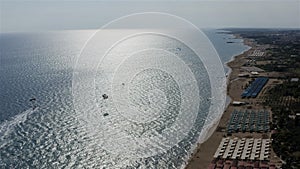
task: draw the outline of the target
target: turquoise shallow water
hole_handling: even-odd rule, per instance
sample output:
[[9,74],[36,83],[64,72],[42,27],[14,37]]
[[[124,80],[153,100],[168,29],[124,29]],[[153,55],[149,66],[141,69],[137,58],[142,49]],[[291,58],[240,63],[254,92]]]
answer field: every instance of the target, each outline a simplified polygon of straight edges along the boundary
[[[149,117],[143,119],[155,118],[149,123],[125,123],[124,119],[136,121],[144,118],[129,114],[121,115],[117,113],[123,105],[113,106],[114,102],[110,102],[112,94],[108,92],[109,98],[104,102],[102,95],[110,89],[103,79],[113,78],[110,68],[119,60],[109,60],[115,56],[121,55],[132,45],[159,47],[176,54],[191,70],[196,79],[197,86],[209,86],[205,69],[197,57],[182,43],[166,38],[155,36],[144,36],[131,39],[111,52],[107,60],[102,61],[106,64],[99,67],[95,81],[96,103],[103,114],[110,114],[106,119],[97,113],[93,118],[93,122],[83,122],[73,107],[72,83],[73,67],[80,50],[92,31],[61,31],[57,32],[36,33],[13,33],[0,35],[1,56],[0,69],[1,80],[0,139],[0,168],[12,167],[17,168],[56,168],[71,167],[80,168],[84,167],[90,168],[178,168],[183,165],[186,157],[197,140],[209,105],[210,92],[207,88],[199,90],[199,93],[204,99],[199,109],[195,124],[186,137],[173,147],[152,156],[140,158],[135,153],[124,157],[119,155],[130,151],[126,146],[134,149],[133,143],[123,146],[129,141],[115,141],[123,135],[119,131],[120,126],[130,136],[138,138],[156,134],[148,131],[162,132],[169,126],[173,124],[179,110],[178,104],[182,103],[182,89],[184,85],[189,86],[189,82],[178,85],[176,78],[180,79],[186,76],[185,74],[177,74],[175,79],[171,73],[184,68],[178,66],[179,62],[169,62],[168,72],[159,69],[160,62],[157,69],[146,69],[135,75],[130,81],[123,84],[122,78],[126,79],[126,73],[114,82],[119,88],[120,92],[124,86],[130,89],[128,104],[133,104],[139,111],[158,110],[148,113]],[[205,32],[214,45],[220,56],[223,64],[232,57],[248,48],[239,40],[233,39],[232,35],[215,33],[219,30],[206,30]],[[153,61],[158,60],[149,53],[141,53],[142,60],[135,59],[124,61],[124,65],[135,63],[146,66]],[[121,72],[129,72],[135,68],[128,66],[120,67]],[[82,100],[82,104],[91,104],[91,100]],[[33,97],[37,99],[32,103],[28,100]],[[32,104],[36,105],[38,109],[32,110]],[[188,94],[184,101],[191,101]],[[157,111],[162,115],[151,116]],[[186,92],[194,91],[194,89],[186,88]],[[94,127],[91,131],[85,123]],[[152,151],[161,152],[154,147]],[[152,146],[151,142],[143,147]],[[237,43],[225,43],[232,40]],[[82,77],[82,82],[89,76]],[[93,112],[94,110],[87,110],[85,112]],[[110,126],[103,130],[103,126]],[[90,132],[92,131],[100,131],[106,132]],[[142,152],[146,150],[138,150]]]

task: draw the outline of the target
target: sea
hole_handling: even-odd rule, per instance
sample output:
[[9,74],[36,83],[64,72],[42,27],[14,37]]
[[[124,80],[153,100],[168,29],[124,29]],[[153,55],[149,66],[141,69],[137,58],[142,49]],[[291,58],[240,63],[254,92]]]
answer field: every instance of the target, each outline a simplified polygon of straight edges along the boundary
[[[77,69],[78,59],[86,42],[96,30],[67,30],[29,33],[0,33],[0,168],[129,168],[182,168],[195,147],[209,109],[211,93],[209,89],[210,83],[205,67],[194,52],[183,43],[167,37],[152,35],[136,36],[114,47],[98,65],[94,76],[90,77],[90,68],[88,64]],[[250,48],[244,45],[242,39],[237,39],[228,31],[217,29],[205,29],[203,31],[214,46],[220,57],[225,73],[230,71],[226,64],[235,56]],[[196,105],[196,116],[190,114],[180,115],[183,110],[180,105]],[[141,47],[150,46],[150,50],[140,50],[134,53],[133,48]],[[79,85],[85,86],[90,85],[94,91],[87,91]],[[193,106],[186,106],[185,112],[194,111]],[[130,53],[130,59],[126,59],[123,53]],[[181,133],[186,126],[190,126],[189,131]],[[82,71],[84,76],[75,76]],[[74,87],[74,76],[78,77]],[[93,84],[90,84],[89,78],[93,78]],[[191,118],[193,118],[193,125],[189,124]],[[197,96],[201,96],[200,105]],[[176,122],[178,118],[182,118],[180,122]],[[89,98],[89,92],[94,96]]]

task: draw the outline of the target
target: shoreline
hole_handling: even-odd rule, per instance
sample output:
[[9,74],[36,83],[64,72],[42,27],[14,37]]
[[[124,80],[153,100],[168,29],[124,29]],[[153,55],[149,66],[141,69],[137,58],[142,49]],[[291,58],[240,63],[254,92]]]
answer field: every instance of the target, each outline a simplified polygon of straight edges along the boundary
[[233,108],[230,104],[236,97],[237,93],[240,94],[240,92],[236,90],[232,90],[233,83],[235,83],[234,79],[236,78],[239,73],[239,68],[243,65],[245,57],[249,52],[254,47],[250,40],[241,37],[237,34],[233,34],[235,38],[239,38],[243,39],[243,43],[245,46],[249,46],[249,48],[239,54],[232,56],[230,60],[224,63],[229,70],[226,74],[227,76],[226,84],[227,82],[227,88],[226,92],[227,96],[230,100],[225,106],[224,112],[219,120],[215,122],[213,126],[207,131],[212,133],[210,136],[204,143],[200,144],[198,143],[193,153],[191,154],[186,166],[185,165],[185,169],[206,169],[209,165],[213,158],[213,156],[218,147],[220,142],[224,135],[223,131],[217,130],[226,127],[228,121],[232,112]]

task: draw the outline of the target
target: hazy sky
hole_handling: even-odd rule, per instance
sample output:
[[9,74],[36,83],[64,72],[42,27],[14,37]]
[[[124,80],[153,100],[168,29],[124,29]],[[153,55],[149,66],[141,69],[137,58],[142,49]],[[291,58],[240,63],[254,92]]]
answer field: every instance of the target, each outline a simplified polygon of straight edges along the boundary
[[73,1],[26,1],[22,0],[6,1],[0,0],[0,32],[25,31],[60,30],[67,29],[95,29],[116,18],[133,13],[140,12],[164,12],[180,16],[190,21],[199,27],[214,28],[235,27],[280,28],[300,28],[300,0],[221,0],[205,1],[201,0],[195,1],[186,1],[182,0],[178,1],[173,0],[163,1],[147,1],[143,0],[137,1],[106,0],[98,1],[85,1],[81,0]]

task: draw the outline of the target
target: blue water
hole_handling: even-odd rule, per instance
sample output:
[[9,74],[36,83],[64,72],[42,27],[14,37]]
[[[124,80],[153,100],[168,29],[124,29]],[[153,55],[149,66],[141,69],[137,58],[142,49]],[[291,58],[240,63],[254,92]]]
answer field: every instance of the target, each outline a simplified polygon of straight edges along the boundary
[[[0,49],[1,53],[0,62],[1,97],[0,122],[0,168],[59,168],[68,167],[81,168],[85,167],[92,168],[178,168],[184,164],[185,158],[191,150],[192,145],[196,143],[203,120],[200,115],[196,120],[196,124],[186,138],[165,153],[146,158],[129,159],[130,157],[123,158],[112,153],[111,147],[110,142],[99,145],[102,140],[87,131],[84,124],[79,120],[73,104],[72,85],[73,66],[83,45],[93,31],[60,31],[56,32],[34,33],[14,33],[0,34]],[[165,92],[173,96],[179,95],[179,88],[169,75],[163,72],[155,70],[148,70],[136,75],[131,84],[132,102],[138,104],[143,109],[148,108],[144,98],[135,97],[158,86]],[[206,34],[214,45],[221,58],[222,63],[229,61],[232,57],[249,48],[243,44],[241,39],[232,39],[233,35],[217,33],[221,30],[205,30]],[[188,63],[194,64],[193,73],[200,72],[197,84],[209,85],[208,81],[200,81],[201,77],[206,76],[202,64],[193,58],[193,54],[180,43],[157,38],[155,45],[164,46],[171,51],[178,50],[176,47],[181,45],[182,57]],[[169,112],[177,112],[176,104],[181,101],[176,97],[172,100],[166,94],[167,102],[157,107],[149,107],[153,109],[161,109],[165,104],[169,106],[162,119],[167,120],[165,125],[169,125],[167,117],[173,117]],[[144,126],[130,125],[128,132],[138,137],[142,137]],[[96,83],[101,87],[103,77],[99,69],[99,75],[96,79]],[[199,112],[205,114],[207,106],[205,101]],[[111,119],[114,114],[113,109],[105,109]],[[162,96],[158,98],[151,98],[154,103],[166,99]],[[202,95],[209,99],[209,92],[201,89]],[[102,92],[102,88],[97,92],[100,100]],[[99,105],[105,107],[110,107],[110,103]],[[163,130],[160,124],[156,130]],[[236,43],[225,43],[232,40]],[[34,97],[35,101],[28,101]],[[33,110],[33,105],[38,107]],[[166,79],[170,82],[165,84]],[[160,95],[159,92],[153,95]]]
[[[221,60],[224,65],[225,72],[228,72],[229,70],[230,69],[226,66],[226,62],[230,61],[232,58],[232,57],[240,54],[249,49],[249,46],[245,46],[242,39],[239,39],[235,38],[233,34],[229,34],[230,32],[222,30],[214,30],[208,29],[210,30],[204,30],[205,33],[213,44],[219,55]],[[233,43],[226,43],[228,42],[235,42]]]

